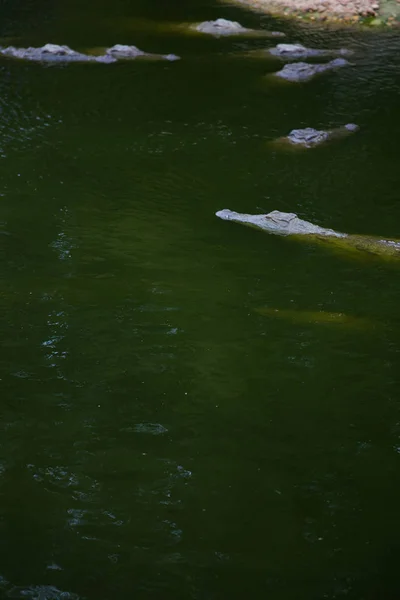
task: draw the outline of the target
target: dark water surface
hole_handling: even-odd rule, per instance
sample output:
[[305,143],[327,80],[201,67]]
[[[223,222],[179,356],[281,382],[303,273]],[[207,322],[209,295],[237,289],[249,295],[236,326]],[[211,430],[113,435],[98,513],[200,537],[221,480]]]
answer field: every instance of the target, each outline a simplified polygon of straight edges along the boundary
[[[227,6],[192,0],[34,1],[2,2],[0,34],[18,46],[65,43],[76,49],[130,42],[148,51],[181,54],[182,62],[53,67],[2,60],[0,64],[1,265],[0,320],[2,332],[0,450],[0,597],[8,598],[115,600],[123,598],[220,600],[233,598],[399,600],[400,488],[400,340],[400,264],[333,253],[322,247],[267,235],[217,219],[214,212],[225,207],[245,212],[292,211],[313,222],[347,232],[400,237],[399,154],[400,37],[397,33],[325,30],[282,22]],[[262,76],[277,69],[279,62],[243,59],[238,52],[270,45],[264,40],[213,40],[175,34],[161,25],[219,17],[236,18],[246,25],[286,31],[289,40],[325,47],[347,46],[355,50],[354,65],[301,86],[279,85]],[[297,126],[332,127],[351,121],[361,125],[359,134],[312,152],[286,154],[269,148],[267,142]],[[354,319],[339,323],[313,323],[301,311],[343,313]],[[300,311],[283,320],[258,313],[262,308]]]

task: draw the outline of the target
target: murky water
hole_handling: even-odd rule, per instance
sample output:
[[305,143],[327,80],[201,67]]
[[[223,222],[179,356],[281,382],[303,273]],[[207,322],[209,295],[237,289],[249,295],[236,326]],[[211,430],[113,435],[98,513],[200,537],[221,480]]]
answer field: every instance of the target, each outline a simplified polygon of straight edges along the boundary
[[[398,600],[400,423],[399,396],[400,264],[333,253],[322,247],[263,234],[214,217],[222,207],[250,213],[280,209],[338,231],[399,237],[400,38],[397,33],[323,30],[261,17],[232,7],[192,1],[18,1],[1,6],[1,42],[24,46],[63,42],[78,50],[128,42],[148,51],[180,54],[181,62],[49,67],[6,60],[0,62],[1,234],[1,302],[0,593],[6,598],[113,600],[117,598],[181,599],[270,598],[282,600],[351,598]],[[217,40],[186,36],[165,28],[166,24],[220,17],[238,19],[245,25],[285,31],[289,40],[316,46],[354,48],[353,66],[300,86],[278,85],[263,76],[278,69],[279,61],[250,60],[239,54],[271,43],[264,40]],[[266,143],[296,127],[336,127],[350,121],[361,125],[359,134],[305,153],[284,153]]]

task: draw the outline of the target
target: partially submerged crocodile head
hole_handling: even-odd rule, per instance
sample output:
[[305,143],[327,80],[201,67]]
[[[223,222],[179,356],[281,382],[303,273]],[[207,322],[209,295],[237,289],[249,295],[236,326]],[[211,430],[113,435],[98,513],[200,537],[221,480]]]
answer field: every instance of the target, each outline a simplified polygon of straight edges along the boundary
[[286,213],[275,210],[267,214],[254,215],[239,213],[228,209],[224,209],[217,212],[215,215],[224,220],[230,220],[241,223],[258,226],[266,229],[270,224],[271,229],[275,226],[282,228],[288,228],[290,222],[297,218],[296,213]]
[[376,237],[342,233],[327,229],[298,218],[295,213],[286,213],[275,210],[267,214],[261,214],[255,215],[238,213],[227,208],[216,213],[219,218],[244,224],[277,235],[291,235],[321,243],[327,243],[338,250],[355,251],[363,255],[379,256],[385,258],[398,260],[400,256],[400,240],[381,239]]
[[333,230],[323,228],[298,218],[295,213],[287,213],[275,210],[267,214],[263,214],[255,215],[238,213],[227,209],[216,212],[216,216],[224,220],[229,220],[262,229],[262,230],[279,235],[314,235],[340,237],[346,237],[346,234],[338,233]]

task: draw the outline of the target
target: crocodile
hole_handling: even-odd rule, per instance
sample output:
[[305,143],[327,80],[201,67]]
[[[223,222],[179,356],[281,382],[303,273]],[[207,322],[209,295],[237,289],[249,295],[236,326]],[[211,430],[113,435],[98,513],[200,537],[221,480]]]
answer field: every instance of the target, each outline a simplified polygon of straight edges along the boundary
[[284,59],[297,59],[312,58],[334,56],[348,56],[352,54],[352,51],[345,48],[333,49],[318,49],[308,48],[300,44],[293,44],[280,43],[276,47],[268,49],[269,54]]
[[353,123],[349,123],[343,126],[328,130],[319,130],[309,127],[302,129],[294,129],[286,136],[281,137],[271,142],[269,142],[275,146],[283,146],[297,148],[313,148],[331,140],[338,139],[345,137],[359,130],[359,126]]
[[279,71],[273,74],[275,76],[290,82],[295,82],[299,83],[308,81],[312,79],[316,76],[328,71],[335,70],[342,67],[350,65],[349,61],[343,58],[337,58],[325,63],[312,64],[304,62],[288,63]]
[[190,25],[190,29],[205,34],[212,35],[216,37],[227,36],[258,36],[263,37],[267,36],[274,37],[284,37],[284,33],[264,30],[256,30],[244,27],[239,23],[235,21],[231,21],[221,18],[214,20]]
[[361,252],[388,258],[400,258],[400,240],[382,239],[377,237],[343,233],[330,229],[322,227],[301,219],[294,213],[287,213],[275,210],[267,214],[243,214],[227,209],[217,211],[216,216],[224,220],[240,223],[280,236],[293,236],[318,242],[326,242],[341,249]]
[[155,59],[171,61],[179,60],[179,57],[172,54],[163,55],[147,53],[133,46],[122,45],[118,44],[110,48],[106,48],[103,54],[99,55],[78,52],[65,45],[52,44],[48,43],[41,47],[17,48],[13,46],[5,47],[0,47],[0,54],[7,57],[36,62],[57,63],[66,63],[77,62],[81,63],[88,62],[104,63],[108,64],[117,62],[117,60],[123,60],[141,58]]

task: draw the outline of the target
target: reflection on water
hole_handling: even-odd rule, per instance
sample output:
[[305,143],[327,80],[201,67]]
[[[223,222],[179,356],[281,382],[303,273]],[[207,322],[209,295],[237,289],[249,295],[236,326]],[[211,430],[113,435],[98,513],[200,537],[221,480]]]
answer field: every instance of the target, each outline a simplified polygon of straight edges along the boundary
[[141,423],[129,428],[125,428],[121,431],[133,432],[138,433],[145,433],[153,435],[160,435],[166,433],[168,430],[160,424],[156,423]]
[[60,590],[53,586],[48,585],[32,586],[24,588],[19,586],[13,586],[7,585],[7,589],[4,585],[5,598],[28,598],[34,600],[80,600],[80,597],[75,594],[65,591]]
[[26,107],[25,102],[25,91],[23,87],[16,91],[12,83],[12,75],[8,73],[0,88],[0,132],[1,140],[0,153],[0,158],[6,158],[7,154],[10,150],[16,150],[21,151],[39,147],[41,145],[48,143],[47,132],[48,128],[57,128],[62,121],[50,114],[45,114],[42,108],[36,106],[38,102],[34,101],[34,105],[33,110]]

